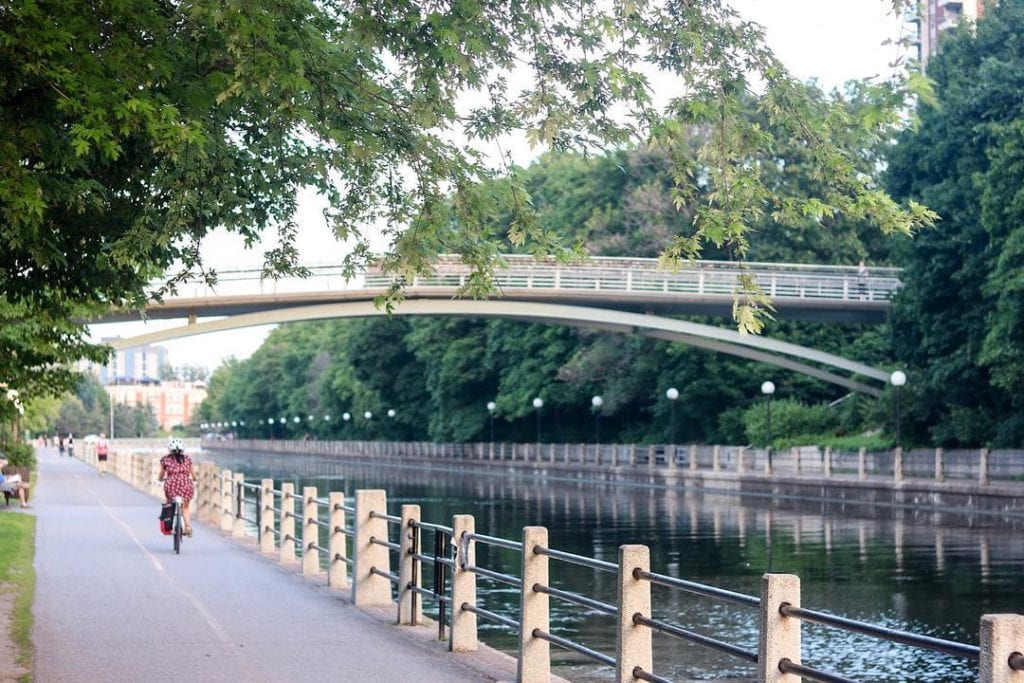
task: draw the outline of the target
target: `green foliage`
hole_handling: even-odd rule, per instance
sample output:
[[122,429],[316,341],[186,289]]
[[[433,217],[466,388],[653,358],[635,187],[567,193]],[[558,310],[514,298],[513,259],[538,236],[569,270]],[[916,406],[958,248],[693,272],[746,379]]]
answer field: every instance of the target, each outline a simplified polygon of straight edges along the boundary
[[[532,144],[592,152],[644,142],[664,151],[672,170],[668,193],[684,220],[663,235],[665,259],[691,258],[706,245],[746,255],[750,231],[769,211],[786,220],[828,220],[839,213],[877,225],[885,232],[907,232],[932,220],[927,211],[912,203],[900,207],[875,185],[862,160],[849,151],[892,134],[904,95],[921,89],[901,78],[864,87],[874,106],[855,117],[842,102],[824,101],[795,82],[765,45],[760,26],[742,20],[725,1],[588,3],[553,0],[514,4],[468,2],[422,7],[393,2],[355,5],[311,0],[94,3],[81,0],[28,0],[0,13],[0,273],[0,375],[31,396],[72,386],[67,364],[83,356],[101,361],[108,350],[87,343],[80,320],[112,306],[137,306],[197,273],[211,281],[217,276],[199,262],[199,243],[218,226],[254,242],[267,230],[278,235],[278,246],[264,254],[267,273],[298,272],[295,215],[299,193],[310,188],[325,199],[327,224],[352,247],[344,260],[350,274],[373,259],[366,227],[385,225],[384,269],[407,275],[427,270],[437,253],[458,253],[478,271],[469,289],[481,294],[500,250],[506,242],[538,255],[577,256],[540,223],[515,169],[493,169],[483,158],[505,134],[525,135]],[[790,196],[770,181],[771,165],[752,163],[783,142],[803,147],[820,183],[808,195]],[[661,112],[653,104],[649,73],[666,75],[679,95]],[[533,81],[524,88],[508,74],[522,64]],[[512,217],[501,230],[494,218],[503,212]],[[740,312],[747,328],[760,320]],[[747,116],[752,107],[768,125]]]
[[1021,275],[1024,264],[1024,157],[1024,103],[1019,96],[1024,84],[1024,58],[1019,49],[1024,20],[1024,1],[993,3],[973,31],[963,30],[944,42],[941,53],[928,64],[939,106],[920,105],[918,130],[903,135],[890,158],[889,187],[896,196],[926,203],[940,213],[943,221],[901,249],[904,286],[893,312],[893,344],[909,367],[907,413],[910,439],[947,446],[1024,445],[1024,305]]
[[74,388],[74,393],[65,395],[47,421],[47,432],[52,430],[62,434],[74,434],[80,437],[106,431],[109,420],[110,403],[108,395],[97,379],[89,374],[80,377]]
[[8,460],[10,465],[16,467],[26,467],[33,471],[36,467],[36,459],[34,447],[30,444],[22,442],[13,442],[6,445],[4,457]]
[[120,438],[140,438],[157,436],[159,432],[159,427],[155,412],[152,406],[148,404],[139,404],[131,405],[115,403],[113,411],[113,435]]
[[[16,663],[27,672],[32,670],[34,647],[32,640],[33,614],[32,607],[35,593],[36,577],[34,566],[36,519],[35,515],[0,514],[0,586],[4,586],[5,593],[13,593],[13,604],[10,614],[9,631],[17,656]],[[25,674],[18,681],[32,681],[31,674]]]
[[[772,400],[770,408],[770,435],[772,444],[777,446],[780,442],[789,441],[806,435],[832,433],[839,427],[839,419],[837,414],[828,404],[819,404],[809,405],[793,399]],[[767,403],[763,400],[751,406],[745,411],[744,419],[747,442],[764,445],[769,436],[768,409]]]
[[870,435],[855,435],[837,436],[833,434],[825,433],[823,434],[807,434],[773,440],[773,447],[777,449],[784,449],[801,446],[817,446],[822,448],[829,447],[835,450],[854,451],[863,447],[869,451],[886,450],[895,447],[895,441],[891,436],[874,434]]

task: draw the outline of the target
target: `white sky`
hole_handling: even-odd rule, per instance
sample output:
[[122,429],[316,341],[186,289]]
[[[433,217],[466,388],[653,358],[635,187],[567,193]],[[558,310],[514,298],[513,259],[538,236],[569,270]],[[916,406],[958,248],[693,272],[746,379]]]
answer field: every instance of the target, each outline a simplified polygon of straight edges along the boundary
[[[770,46],[795,75],[802,80],[815,79],[827,89],[839,86],[847,80],[889,74],[889,65],[898,55],[897,46],[882,43],[899,37],[902,27],[900,18],[892,15],[890,0],[734,0],[733,4],[747,18],[764,25]],[[212,370],[230,356],[246,358],[258,348],[273,326],[266,326],[198,336],[164,343],[172,365],[202,365]],[[344,245],[336,241],[324,224],[315,196],[311,195],[300,203],[297,245],[305,263],[339,261],[346,253]],[[265,244],[246,254],[241,240],[234,235],[219,233],[209,237],[204,249],[204,259],[215,268],[235,267],[259,264]],[[113,336],[127,337],[180,325],[185,321],[152,321],[146,322],[94,325],[91,330],[94,339]],[[529,152],[524,142],[517,157],[528,159]]]

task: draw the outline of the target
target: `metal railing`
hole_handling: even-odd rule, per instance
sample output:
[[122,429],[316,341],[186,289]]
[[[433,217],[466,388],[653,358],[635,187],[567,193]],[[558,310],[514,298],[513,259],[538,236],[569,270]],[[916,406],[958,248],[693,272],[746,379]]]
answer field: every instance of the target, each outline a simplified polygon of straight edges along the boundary
[[[981,683],[1002,681],[1024,669],[1024,615],[988,615],[982,618],[979,644],[963,643],[881,626],[801,606],[799,577],[785,574],[764,574],[759,597],[651,571],[648,547],[636,545],[620,546],[617,563],[551,548],[544,527],[525,527],[521,541],[476,532],[472,516],[456,514],[450,526],[421,521],[417,505],[402,505],[402,515],[388,514],[384,491],[356,491],[356,505],[348,506],[339,492],[322,499],[311,486],[298,495],[289,482],[276,489],[270,480],[251,485],[240,473],[218,472],[208,463],[202,463],[197,491],[198,516],[238,535],[242,506],[228,503],[245,499],[246,491],[256,491],[265,516],[260,542],[264,550],[289,563],[301,549],[303,573],[323,573],[322,560],[327,559],[328,586],[351,591],[355,605],[398,605],[399,624],[418,623],[420,599],[433,599],[438,605],[439,636],[445,637],[447,612],[451,608],[450,648],[455,652],[477,648],[477,617],[518,633],[521,680],[528,683],[550,679],[550,644],[582,656],[602,666],[615,667],[617,680],[670,681],[655,672],[652,633],[657,633],[739,659],[757,667],[759,681],[773,679],[780,672],[815,681],[851,682],[846,672],[833,672],[800,660],[800,624],[807,622],[903,646],[914,647],[978,662]],[[755,650],[656,616],[651,587],[687,593],[756,612],[759,645]],[[549,626],[550,598],[614,620],[621,638],[614,657],[552,631]],[[616,577],[617,603],[559,587],[548,580],[548,562],[565,562]],[[511,614],[479,605],[476,596],[476,578],[515,588],[521,593],[518,613]],[[518,576],[480,565],[476,560],[476,543],[518,553],[522,570]],[[149,486],[144,474],[151,462],[135,460],[114,469],[141,487]],[[434,589],[422,588],[422,568],[433,567]],[[433,555],[420,546],[423,531],[435,534]],[[391,528],[397,529],[399,543],[388,537]],[[393,572],[392,553],[397,553],[398,573]],[[326,508],[331,519],[320,519],[320,508]],[[347,530],[346,515],[353,516],[352,530]],[[301,521],[301,534],[293,528],[296,520]],[[301,500],[303,510],[292,509]],[[328,544],[320,539],[326,531]]]

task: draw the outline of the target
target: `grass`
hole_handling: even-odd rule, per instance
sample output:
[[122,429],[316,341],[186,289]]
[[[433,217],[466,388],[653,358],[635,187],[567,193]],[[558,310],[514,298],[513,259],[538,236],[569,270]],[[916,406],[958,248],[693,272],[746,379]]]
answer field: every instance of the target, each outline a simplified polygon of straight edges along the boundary
[[15,593],[13,611],[10,617],[10,633],[18,654],[18,664],[30,672],[19,678],[20,683],[29,683],[32,679],[33,649],[31,639],[33,620],[32,609],[36,579],[33,565],[35,548],[35,526],[36,520],[34,516],[11,513],[0,513],[0,590]]

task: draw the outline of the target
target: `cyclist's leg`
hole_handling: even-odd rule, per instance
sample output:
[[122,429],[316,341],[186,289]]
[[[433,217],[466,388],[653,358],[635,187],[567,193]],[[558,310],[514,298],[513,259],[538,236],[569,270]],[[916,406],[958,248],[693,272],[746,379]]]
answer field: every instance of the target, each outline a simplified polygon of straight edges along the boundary
[[183,516],[184,526],[186,530],[191,530],[190,517],[190,506],[191,500],[185,500],[183,504],[182,514]]

